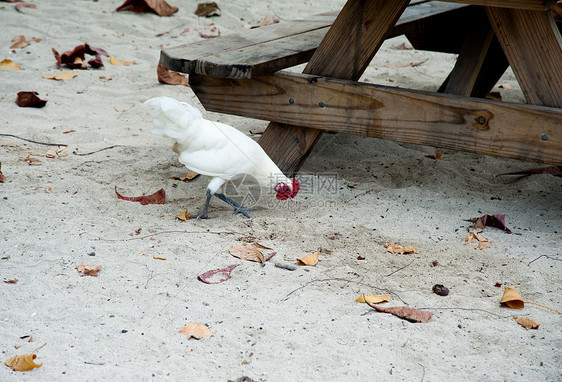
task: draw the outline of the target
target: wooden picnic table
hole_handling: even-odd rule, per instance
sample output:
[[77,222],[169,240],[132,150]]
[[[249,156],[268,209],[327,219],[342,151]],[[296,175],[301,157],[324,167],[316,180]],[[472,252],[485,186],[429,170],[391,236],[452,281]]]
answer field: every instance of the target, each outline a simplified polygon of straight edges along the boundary
[[[206,109],[271,121],[259,142],[286,175],[294,174],[301,167],[323,132],[345,133],[558,165],[562,165],[562,40],[559,28],[549,10],[557,1],[549,0],[451,0],[447,2],[398,0],[349,0],[339,13],[318,15],[303,23],[282,23],[242,36],[234,35],[162,51],[161,63],[169,69],[189,73],[191,86]],[[459,53],[456,65],[438,92],[416,91],[357,82],[386,38],[405,33],[416,48]],[[510,65],[527,100],[527,104],[506,103],[483,98]],[[302,74],[279,70],[308,61]]]

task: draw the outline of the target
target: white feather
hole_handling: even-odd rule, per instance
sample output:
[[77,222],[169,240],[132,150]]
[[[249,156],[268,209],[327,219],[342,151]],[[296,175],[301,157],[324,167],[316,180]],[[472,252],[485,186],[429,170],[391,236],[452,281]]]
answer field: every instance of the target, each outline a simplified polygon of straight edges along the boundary
[[279,182],[283,182],[291,187],[292,183],[280,170],[264,151],[258,143],[233,127],[222,123],[205,120],[198,109],[186,103],[167,97],[157,97],[146,101],[144,105],[152,107],[155,113],[154,126],[151,133],[172,138],[176,141],[173,149],[178,155],[178,160],[191,170],[213,178],[207,187],[212,194],[220,190],[226,181],[235,179],[248,174],[255,178],[260,185],[270,187]]

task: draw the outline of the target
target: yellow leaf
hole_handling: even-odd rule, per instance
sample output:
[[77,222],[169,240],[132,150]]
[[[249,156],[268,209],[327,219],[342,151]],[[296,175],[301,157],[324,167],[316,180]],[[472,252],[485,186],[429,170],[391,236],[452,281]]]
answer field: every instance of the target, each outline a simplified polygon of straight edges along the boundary
[[3,59],[5,60],[0,61],[0,70],[4,70],[8,69],[13,70],[22,70],[22,69],[19,65],[15,64],[12,60],[7,59]]
[[314,266],[318,263],[319,252],[315,252],[311,254],[304,257],[300,259],[296,259],[299,265]]
[[136,65],[136,61],[127,61],[122,59],[120,60],[116,60],[112,55],[110,58],[110,63],[113,65],[124,65],[122,66]]
[[517,318],[512,318],[518,323],[527,329],[538,329],[539,327],[539,323],[532,319],[528,317],[519,317]]
[[109,58],[111,64],[113,65],[117,65],[117,63],[114,57],[112,56],[111,55],[110,60]]
[[500,304],[501,303],[505,303],[509,308],[514,309],[520,309],[524,308],[524,301],[520,295],[513,286],[509,286],[505,288]]
[[158,260],[166,260],[166,258],[159,257],[153,256],[153,259]]
[[209,338],[212,336],[213,332],[204,325],[199,323],[189,323],[179,330],[179,334],[183,334],[188,336],[188,339],[193,338],[197,339],[204,338]]
[[176,220],[177,219],[184,221],[187,221],[188,219],[192,218],[192,214],[190,212],[188,215],[187,210],[186,208],[185,210],[176,216]]
[[35,368],[41,367],[43,363],[39,364],[34,363],[34,359],[38,356],[35,354],[23,354],[25,355],[20,355],[9,359],[5,361],[6,365],[11,368],[15,371],[29,371]]
[[403,247],[399,245],[395,245],[390,243],[386,243],[386,250],[394,254],[416,254],[419,252],[414,249],[412,245],[411,245],[407,248]]
[[71,72],[65,71],[67,72],[61,72],[57,74],[53,75],[54,74],[48,74],[44,76],[42,77],[46,79],[59,80],[65,80],[72,79],[78,75],[77,71],[73,71]]
[[388,295],[366,295],[362,294],[359,298],[356,299],[357,302],[363,303],[367,302],[373,304],[377,304],[383,302],[387,302],[391,300],[391,297]]

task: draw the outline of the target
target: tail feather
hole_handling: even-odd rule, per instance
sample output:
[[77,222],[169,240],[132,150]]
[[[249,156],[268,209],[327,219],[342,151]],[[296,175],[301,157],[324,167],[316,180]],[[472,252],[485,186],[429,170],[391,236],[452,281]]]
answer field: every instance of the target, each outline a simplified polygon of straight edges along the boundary
[[163,135],[181,141],[187,138],[189,127],[195,123],[199,123],[202,119],[202,114],[198,109],[186,103],[178,101],[169,97],[158,97],[147,100],[144,104],[145,106],[152,107],[155,113],[154,126],[151,132],[156,135]]

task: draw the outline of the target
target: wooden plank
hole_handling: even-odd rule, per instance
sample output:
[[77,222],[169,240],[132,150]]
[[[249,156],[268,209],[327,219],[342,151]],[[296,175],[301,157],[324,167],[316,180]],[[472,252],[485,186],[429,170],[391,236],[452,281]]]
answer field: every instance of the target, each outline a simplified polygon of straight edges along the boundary
[[[278,122],[289,126],[297,124],[318,130],[352,134],[414,144],[434,146],[489,155],[562,165],[562,109],[509,103],[428,92],[409,90],[281,71],[274,74],[249,80],[220,79],[195,75],[192,87],[207,110]],[[309,141],[299,142],[303,135],[295,137],[299,144],[306,145]],[[289,158],[295,158],[291,149]],[[307,134],[303,139],[310,139]]]
[[[409,0],[398,0],[390,2],[383,0],[348,0],[324,38],[304,70],[304,73],[354,80],[358,80],[385,39],[389,31],[395,24],[408,4]],[[303,128],[296,125],[282,125],[272,122],[267,127],[259,142],[266,152],[284,173],[292,175],[300,168],[321,136],[323,131],[317,129]]]
[[476,5],[516,9],[537,10],[547,10],[553,7],[557,0],[440,0],[443,1]]
[[[166,67],[172,70],[187,73],[195,73],[225,78],[249,78],[300,64],[308,61],[322,40],[338,12],[331,12],[316,16],[311,19],[280,23],[252,30],[240,35],[232,35],[164,50],[161,53],[160,61]],[[468,7],[464,5],[443,3],[432,1],[423,1],[409,6],[388,34],[387,38],[393,37],[420,29],[423,22],[434,17]]]
[[562,38],[555,22],[549,11],[532,11],[498,8],[487,8],[488,15],[497,37],[520,85],[529,103],[562,108],[562,46]]

